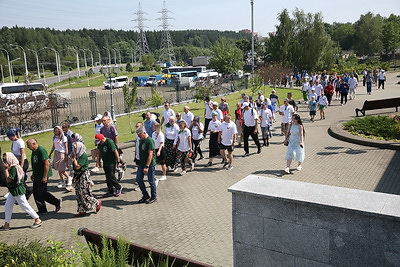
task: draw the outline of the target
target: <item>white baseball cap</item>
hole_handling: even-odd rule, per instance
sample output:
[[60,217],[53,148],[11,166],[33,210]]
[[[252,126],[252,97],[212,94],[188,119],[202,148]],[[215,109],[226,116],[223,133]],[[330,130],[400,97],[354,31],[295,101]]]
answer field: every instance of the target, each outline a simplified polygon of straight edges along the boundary
[[103,116],[102,114],[97,114],[94,120],[96,121],[101,119]]
[[249,103],[248,102],[244,102],[242,105],[242,108],[248,107],[249,105]]

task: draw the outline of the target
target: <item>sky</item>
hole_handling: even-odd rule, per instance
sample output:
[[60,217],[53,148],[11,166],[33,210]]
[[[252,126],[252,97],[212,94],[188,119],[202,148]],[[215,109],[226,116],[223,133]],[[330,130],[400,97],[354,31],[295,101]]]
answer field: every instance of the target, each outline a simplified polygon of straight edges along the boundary
[[[137,18],[136,13],[140,4],[147,20],[143,22],[147,30],[161,30],[160,24],[161,12],[163,5],[163,0],[61,0],[0,0],[0,27],[8,26],[51,28],[62,30],[69,29],[104,29],[127,30],[137,30],[137,22],[131,21]],[[359,19],[361,15],[370,12],[387,17],[392,13],[400,16],[400,0],[366,0],[360,1],[338,0],[328,2],[304,0],[300,1],[288,0],[275,1],[263,0],[254,0],[254,31],[263,36],[267,36],[268,32],[273,32],[278,23],[277,16],[285,7],[291,12],[297,7],[307,13],[314,13],[321,12],[326,23],[340,22],[342,23],[349,22],[353,23]],[[166,0],[166,7],[170,11],[169,16],[174,19],[169,20],[170,30],[202,29],[238,31],[242,29],[251,29],[251,0]]]

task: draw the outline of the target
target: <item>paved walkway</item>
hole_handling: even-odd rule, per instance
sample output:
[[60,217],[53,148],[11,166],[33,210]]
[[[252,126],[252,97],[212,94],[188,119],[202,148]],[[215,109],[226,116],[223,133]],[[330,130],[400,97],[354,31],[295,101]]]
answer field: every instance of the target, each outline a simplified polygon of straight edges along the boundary
[[[169,174],[168,180],[160,182],[158,188],[158,202],[152,205],[136,204],[141,195],[139,191],[133,191],[132,183],[135,176],[133,165],[128,165],[128,170],[123,181],[124,193],[121,197],[103,199],[104,206],[99,214],[81,218],[73,218],[72,214],[76,213],[76,201],[73,193],[63,192],[56,188],[57,178],[52,179],[50,190],[57,196],[63,196],[63,207],[59,214],[51,213],[43,217],[44,225],[35,231],[26,227],[33,222],[16,205],[12,223],[13,230],[8,232],[0,232],[0,241],[18,238],[37,238],[45,240],[52,236],[55,240],[64,241],[71,245],[77,238],[82,241],[82,237],[76,237],[76,232],[79,227],[86,227],[94,231],[102,232],[115,236],[121,234],[133,242],[217,266],[232,266],[231,194],[226,191],[229,187],[249,174],[263,175],[280,179],[286,179],[395,194],[400,194],[400,151],[387,150],[348,143],[331,137],[327,132],[332,122],[349,119],[355,115],[354,109],[361,106],[365,99],[382,98],[399,95],[400,87],[397,83],[396,73],[389,73],[388,82],[385,90],[373,91],[372,96],[367,96],[365,88],[359,87],[356,99],[341,107],[337,100],[326,112],[326,120],[310,123],[305,107],[301,104],[299,113],[303,117],[306,133],[306,158],[301,172],[295,170],[291,175],[284,174],[285,162],[284,158],[287,148],[282,145],[283,137],[278,135],[279,129],[275,131],[271,146],[263,150],[261,154],[254,154],[242,159],[243,149],[235,149],[234,170],[223,170],[221,164],[206,168],[207,159],[199,162],[195,170],[182,177],[175,173]],[[96,185],[94,194],[99,195],[105,192],[104,175],[93,175]],[[124,158],[131,163],[133,148],[125,149]],[[395,109],[367,112],[371,114],[391,112]],[[253,144],[249,152],[255,153],[256,149]],[[0,188],[0,195],[4,194],[6,189]],[[205,151],[208,142],[202,145]],[[4,200],[0,200],[0,205],[4,206]],[[4,213],[0,213],[0,218],[4,218]]]

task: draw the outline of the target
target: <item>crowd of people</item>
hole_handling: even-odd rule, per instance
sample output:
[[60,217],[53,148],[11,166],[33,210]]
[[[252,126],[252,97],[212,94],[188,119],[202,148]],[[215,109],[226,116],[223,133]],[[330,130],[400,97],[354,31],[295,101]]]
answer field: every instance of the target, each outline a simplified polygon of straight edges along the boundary
[[[147,112],[143,115],[143,121],[136,122],[136,143],[134,161],[137,166],[135,187],[141,191],[142,196],[137,202],[149,204],[157,202],[157,186],[159,181],[167,180],[167,173],[180,171],[180,175],[185,175],[187,171],[193,171],[198,167],[212,167],[214,158],[221,157],[222,168],[229,170],[234,169],[233,152],[243,146],[243,157],[250,156],[249,137],[253,140],[258,154],[262,152],[262,148],[270,145],[273,125],[280,119],[281,134],[284,138],[284,144],[288,147],[285,159],[287,163],[284,172],[290,173],[293,160],[298,163],[296,169],[301,172],[305,154],[304,147],[305,131],[302,121],[298,113],[299,105],[292,97],[292,93],[288,93],[282,104],[276,91],[272,90],[270,96],[264,96],[260,90],[254,98],[243,93],[239,102],[235,104],[235,109],[231,109],[226,98],[222,96],[220,104],[207,97],[204,102],[204,125],[199,117],[192,113],[189,106],[185,106],[182,113],[174,111],[169,103],[165,103],[162,114]],[[96,213],[100,211],[103,203],[92,194],[93,183],[90,172],[97,173],[103,168],[106,180],[107,191],[102,197],[119,197],[122,193],[123,187],[120,182],[126,169],[126,162],[122,160],[123,152],[119,146],[118,130],[109,112],[96,115],[94,141],[97,149],[92,150],[92,157],[95,161],[95,167],[89,170],[89,160],[82,136],[71,131],[69,124],[65,122],[53,128],[52,147],[49,154],[38,142],[35,138],[29,138],[25,144],[32,152],[31,159],[33,190],[26,186],[27,172],[29,165],[25,150],[25,145],[17,128],[7,131],[8,138],[12,141],[11,152],[4,153],[0,171],[5,178],[1,185],[9,188],[5,208],[5,223],[0,229],[8,231],[15,200],[22,209],[34,219],[33,228],[41,227],[42,222],[39,216],[47,212],[46,202],[55,206],[55,213],[61,209],[62,199],[55,198],[47,189],[47,181],[52,175],[52,170],[58,172],[59,178],[58,188],[64,188],[68,191],[75,191],[77,203],[77,212],[74,216],[83,216],[92,211]],[[339,101],[343,105],[356,97],[356,91],[359,84],[357,72],[341,75],[328,75],[324,73],[317,75],[309,75],[305,72],[300,78],[303,98],[310,115],[310,121],[314,122],[318,108],[321,121],[325,119],[327,107],[334,101]],[[383,69],[378,72],[363,71],[363,85],[367,87],[367,93],[371,94],[372,84],[378,83],[378,88],[384,89],[386,77]],[[202,147],[208,136],[208,163],[198,165],[205,157]],[[27,200],[33,194],[38,211],[34,211]],[[161,166],[161,177],[157,179],[154,174],[157,165]],[[145,175],[150,186],[150,192],[147,191],[144,181]]]

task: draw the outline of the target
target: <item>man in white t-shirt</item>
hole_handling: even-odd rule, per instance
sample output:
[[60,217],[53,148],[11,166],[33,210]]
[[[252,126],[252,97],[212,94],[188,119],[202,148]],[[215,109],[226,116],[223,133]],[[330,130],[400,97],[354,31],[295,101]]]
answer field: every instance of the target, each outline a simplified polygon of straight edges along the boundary
[[358,82],[356,78],[355,79],[354,74],[351,74],[349,79],[348,81],[349,89],[349,93],[350,97],[349,98],[350,100],[355,99],[356,87],[357,89]]
[[269,142],[270,126],[272,124],[273,118],[271,110],[270,109],[269,110],[266,102],[262,102],[262,107],[260,111],[259,112],[260,124],[263,142],[263,146],[269,146]]
[[289,103],[289,101],[286,97],[284,100],[284,106],[283,104],[280,108],[279,114],[282,115],[281,131],[281,135],[285,135],[288,129],[292,119],[292,115],[294,114],[294,108]]
[[170,116],[175,117],[175,113],[173,109],[170,108],[170,103],[166,102],[164,105],[165,108],[162,113],[162,117],[161,124],[165,126],[169,121]]
[[208,130],[208,126],[210,122],[212,119],[211,113],[213,109],[212,104],[212,103],[209,97],[206,97],[205,100],[205,108],[204,115],[205,119],[204,128],[204,132],[203,139],[205,139],[206,134]]
[[[219,133],[218,137],[218,141],[220,148],[220,153],[225,162],[223,166],[224,168],[226,167],[229,171],[233,168],[232,164],[233,160],[233,156],[232,153],[234,149],[234,145],[236,141],[237,133],[237,129],[235,123],[231,121],[231,116],[230,114],[226,114],[224,118],[224,122],[221,124]],[[228,158],[226,158],[225,151],[226,149],[228,152]]]
[[192,123],[194,116],[194,115],[190,110],[189,106],[184,106],[184,108],[183,121],[184,119],[188,128]]
[[322,90],[323,92],[323,88],[321,84],[320,85],[318,80],[316,80],[314,85],[313,86],[314,90],[315,88],[315,92],[317,95],[317,102],[319,98],[321,95]]
[[244,157],[249,156],[249,136],[251,136],[257,147],[258,148],[257,153],[261,153],[261,146],[258,137],[258,115],[256,110],[249,107],[249,104],[245,101],[242,106],[244,108],[242,112],[243,120],[243,130],[244,148],[245,152]]
[[216,111],[218,115],[217,116],[217,120],[222,121],[223,119],[223,115],[222,111],[218,108],[218,103],[214,101],[213,103],[212,101],[213,110],[215,113]]
[[385,89],[384,86],[386,79],[386,75],[385,70],[381,69],[379,73],[378,86],[378,88],[379,90],[382,85],[382,89]]

